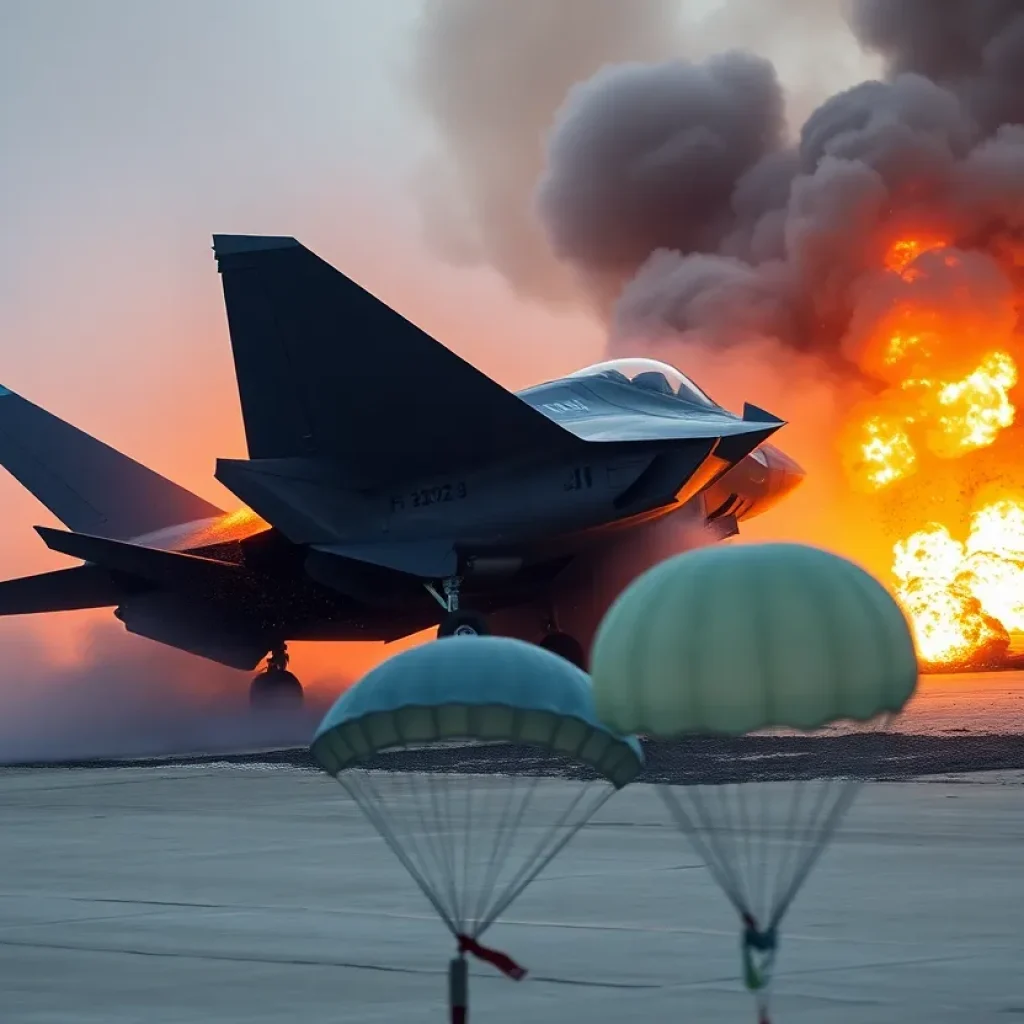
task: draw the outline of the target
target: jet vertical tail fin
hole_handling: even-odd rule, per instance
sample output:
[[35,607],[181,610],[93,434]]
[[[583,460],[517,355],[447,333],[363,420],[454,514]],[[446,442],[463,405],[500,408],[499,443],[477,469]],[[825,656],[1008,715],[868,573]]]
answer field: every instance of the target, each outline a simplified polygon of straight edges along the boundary
[[353,478],[369,485],[412,475],[436,473],[537,450],[550,451],[580,445],[575,437],[432,338],[410,321],[290,237],[214,235],[214,249],[220,270],[249,453],[252,460],[324,455],[337,461]]
[[217,507],[5,388],[0,387],[0,463],[69,529],[97,536],[124,539],[179,524],[224,514]]

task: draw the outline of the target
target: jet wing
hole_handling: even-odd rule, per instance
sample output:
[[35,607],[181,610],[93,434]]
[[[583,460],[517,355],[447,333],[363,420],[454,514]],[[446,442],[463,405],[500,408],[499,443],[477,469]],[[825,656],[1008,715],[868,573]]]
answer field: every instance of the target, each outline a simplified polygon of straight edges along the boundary
[[123,538],[224,515],[221,509],[9,390],[0,386],[0,464],[69,529],[100,536]]
[[223,587],[228,583],[245,577],[246,571],[236,564],[210,558],[147,547],[140,545],[42,527],[35,528],[49,548],[103,568],[165,586],[203,589]]

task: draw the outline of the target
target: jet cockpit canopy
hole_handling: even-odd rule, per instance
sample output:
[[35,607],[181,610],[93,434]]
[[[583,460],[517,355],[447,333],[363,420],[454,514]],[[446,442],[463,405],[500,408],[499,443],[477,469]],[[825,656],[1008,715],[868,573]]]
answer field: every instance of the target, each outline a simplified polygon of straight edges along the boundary
[[691,380],[673,366],[657,360],[639,357],[627,357],[606,361],[586,367],[569,374],[569,378],[600,376],[626,384],[678,397],[690,403],[717,408],[717,404]]

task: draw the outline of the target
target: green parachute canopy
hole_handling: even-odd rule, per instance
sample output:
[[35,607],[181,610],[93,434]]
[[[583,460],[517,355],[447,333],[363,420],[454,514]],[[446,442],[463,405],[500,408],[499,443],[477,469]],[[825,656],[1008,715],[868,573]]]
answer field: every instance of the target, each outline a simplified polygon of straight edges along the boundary
[[916,688],[918,666],[910,627],[897,603],[877,580],[850,561],[810,546],[790,543],[713,546],[675,556],[641,575],[613,602],[598,631],[590,659],[597,713],[610,729],[665,738],[693,733],[738,735],[771,727],[811,730],[842,719],[865,721],[901,710]]
[[[645,573],[620,595],[601,623],[590,657],[597,713],[609,728],[668,739],[689,737],[690,750],[715,738],[771,729],[811,731],[834,723],[867,723],[873,730],[903,708],[915,689],[918,671],[911,631],[901,609],[878,581],[847,560],[807,545],[777,543],[706,548],[672,558]],[[767,1024],[770,986],[782,920],[856,795],[862,779],[826,773],[812,778],[715,784],[662,785],[657,788],[679,829],[686,835],[741,918],[744,980],[756,997],[761,1024]]]

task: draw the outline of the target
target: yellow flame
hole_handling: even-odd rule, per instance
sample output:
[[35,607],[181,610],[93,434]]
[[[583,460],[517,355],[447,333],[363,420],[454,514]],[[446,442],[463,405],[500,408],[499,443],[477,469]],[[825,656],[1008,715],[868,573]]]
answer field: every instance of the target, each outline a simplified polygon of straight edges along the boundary
[[906,420],[899,417],[876,414],[866,419],[861,426],[861,435],[863,439],[860,443],[854,473],[868,490],[879,490],[914,473],[918,458],[906,429]]
[[939,410],[936,420],[936,432],[929,447],[938,455],[951,458],[992,444],[1000,432],[1013,424],[1016,412],[1008,394],[1018,381],[1017,366],[1012,357],[1004,352],[993,352],[986,356],[976,370],[961,380],[944,384],[938,388],[936,396]]
[[944,247],[949,244],[949,239],[943,236],[921,237],[923,236],[899,239],[892,244],[886,254],[885,261],[887,268],[892,271],[906,277],[913,262],[924,253],[935,249]]
[[912,333],[894,332],[888,339],[883,358],[887,365],[893,366],[905,359],[910,352],[921,348],[925,336],[921,333]]
[[892,572],[897,581],[897,596],[911,620],[922,661],[937,665],[969,661],[975,654],[1008,646],[1008,630],[1024,630],[1024,502],[1002,498],[984,506],[973,514],[966,543],[955,539],[944,525],[933,523],[894,545]]
[[998,350],[985,356],[975,370],[959,380],[948,381],[932,378],[909,378],[902,383],[901,391],[914,402],[912,409],[871,414],[861,425],[857,456],[854,460],[853,474],[867,490],[879,490],[907,477],[916,470],[918,459],[910,428],[920,428],[926,448],[941,458],[957,458],[969,452],[991,445],[1002,431],[1015,422],[1015,409],[1009,394],[1018,381],[1017,364],[1009,354]]

